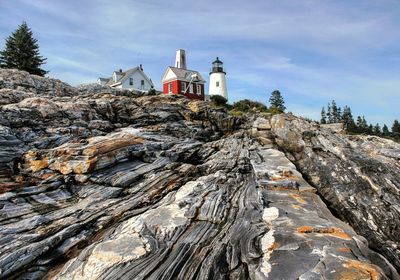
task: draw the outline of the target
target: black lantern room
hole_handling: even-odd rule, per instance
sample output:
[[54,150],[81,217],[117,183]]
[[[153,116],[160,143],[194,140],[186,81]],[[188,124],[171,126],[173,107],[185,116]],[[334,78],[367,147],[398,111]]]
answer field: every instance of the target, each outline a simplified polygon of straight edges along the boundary
[[212,64],[212,72],[211,70],[210,74],[215,73],[222,73],[227,74],[224,71],[223,67],[223,63],[220,59],[219,61],[219,57],[217,57],[215,61]]

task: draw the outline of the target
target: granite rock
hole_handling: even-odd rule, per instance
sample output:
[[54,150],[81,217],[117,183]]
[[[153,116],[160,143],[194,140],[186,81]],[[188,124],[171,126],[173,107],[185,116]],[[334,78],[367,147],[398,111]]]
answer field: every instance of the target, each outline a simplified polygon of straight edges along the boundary
[[88,85],[75,88],[56,80],[34,76],[14,70],[0,70],[0,278],[23,279],[398,279],[398,224],[399,144],[375,137],[347,136],[290,115],[262,116],[239,118],[228,116],[225,110],[213,109],[205,102],[193,101],[177,96],[153,95],[112,89],[96,85]]

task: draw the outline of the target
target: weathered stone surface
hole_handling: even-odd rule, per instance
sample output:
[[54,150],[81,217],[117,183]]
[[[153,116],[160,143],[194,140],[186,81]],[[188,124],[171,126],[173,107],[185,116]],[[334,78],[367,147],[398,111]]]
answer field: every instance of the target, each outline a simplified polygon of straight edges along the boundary
[[371,247],[385,255],[395,266],[400,267],[400,175],[400,167],[398,156],[400,145],[390,140],[368,136],[348,136],[334,133],[329,129],[321,129],[318,125],[290,115],[280,115],[272,117],[272,130],[281,148],[292,154],[297,167],[313,184],[320,194],[339,217],[350,223],[358,233],[362,234],[369,242]]
[[[243,119],[230,117],[222,110],[213,110],[204,102],[195,102],[173,96],[148,96],[142,93],[120,91],[92,85],[73,88],[61,82],[9,70],[0,70],[0,81],[0,278],[31,279],[341,279],[400,279],[393,265],[398,242],[393,208],[398,210],[398,154],[400,150],[398,144],[377,138],[347,136],[335,133],[290,115],[266,116]],[[366,238],[371,242],[373,233],[379,245],[388,247],[379,250],[393,263],[369,248]],[[343,219],[351,222],[352,227],[334,217],[319,196],[323,196]],[[350,176],[341,166],[355,170],[344,187],[340,187],[342,176]],[[360,178],[377,186],[362,192]],[[365,166],[367,155],[377,169]],[[338,175],[326,175],[325,165]],[[312,187],[303,177],[312,182]]]

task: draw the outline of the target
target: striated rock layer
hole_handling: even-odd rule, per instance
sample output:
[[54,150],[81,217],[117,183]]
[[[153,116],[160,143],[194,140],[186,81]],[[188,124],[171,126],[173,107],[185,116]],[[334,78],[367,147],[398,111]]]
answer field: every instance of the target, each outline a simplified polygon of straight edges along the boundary
[[[342,135],[290,115],[238,118],[228,117],[223,110],[211,109],[206,102],[192,102],[176,96],[147,96],[139,93],[92,87],[73,88],[61,82],[37,77],[13,70],[0,71],[0,278],[29,279],[398,279],[399,214],[399,146],[384,139]],[[334,209],[336,217],[328,209]]]
[[374,136],[350,136],[324,129],[313,123],[288,115],[280,115],[272,118],[272,130],[279,147],[288,153],[304,176],[317,188],[318,192],[341,219],[345,220],[359,233],[368,239],[371,247],[384,255],[399,269],[400,263],[400,144]]

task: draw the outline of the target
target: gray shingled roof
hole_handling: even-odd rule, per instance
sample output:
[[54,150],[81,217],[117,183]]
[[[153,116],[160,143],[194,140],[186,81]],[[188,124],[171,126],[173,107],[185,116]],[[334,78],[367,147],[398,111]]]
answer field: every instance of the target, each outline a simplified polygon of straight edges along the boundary
[[205,81],[201,75],[198,71],[185,69],[174,67],[169,67],[177,77],[178,79],[182,79],[190,81],[191,77],[191,74],[195,73],[196,74],[197,74],[200,81],[205,82]]

